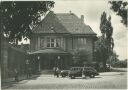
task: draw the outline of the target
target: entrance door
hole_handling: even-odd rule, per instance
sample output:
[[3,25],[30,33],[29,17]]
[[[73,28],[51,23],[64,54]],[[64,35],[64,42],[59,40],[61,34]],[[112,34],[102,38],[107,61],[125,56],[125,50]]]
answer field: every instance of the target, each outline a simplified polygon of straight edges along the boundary
[[55,61],[54,57],[50,55],[42,55],[41,62],[40,63],[42,71],[43,70],[53,69]]

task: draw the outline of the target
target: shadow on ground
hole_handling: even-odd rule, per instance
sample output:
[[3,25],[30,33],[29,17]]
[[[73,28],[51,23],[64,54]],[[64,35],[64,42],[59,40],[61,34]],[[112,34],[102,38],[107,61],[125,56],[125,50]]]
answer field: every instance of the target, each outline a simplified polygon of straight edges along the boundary
[[115,74],[107,74],[106,75],[104,74],[99,76],[115,76],[124,75],[124,73],[122,71],[121,73]]
[[[16,84],[22,84],[26,83],[30,80],[35,80],[41,75],[35,75],[31,76],[31,77],[27,79],[28,78],[24,79],[23,79],[18,82],[14,81],[2,83],[1,86],[2,89],[6,89],[10,87],[16,86]],[[23,80],[24,80],[24,81],[23,82]]]
[[[93,78],[87,77],[75,77],[75,79],[92,79],[99,78],[103,78],[99,76],[97,76]],[[69,77],[58,77],[61,78],[67,78],[72,79]],[[57,78],[57,77],[56,76],[56,78]]]

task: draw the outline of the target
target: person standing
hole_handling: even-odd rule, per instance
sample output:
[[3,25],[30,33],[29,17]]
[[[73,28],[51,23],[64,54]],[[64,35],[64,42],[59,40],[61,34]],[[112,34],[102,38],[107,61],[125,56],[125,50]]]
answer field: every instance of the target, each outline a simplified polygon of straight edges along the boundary
[[53,67],[54,77],[56,76],[56,67]]
[[19,76],[17,69],[14,69],[15,77],[15,81],[18,82],[19,82],[19,78],[18,74]]
[[31,76],[31,70],[30,66],[27,70],[27,78],[30,78]]
[[59,76],[59,68],[57,66],[56,70],[56,74],[58,78]]
[[30,65],[28,64],[30,64],[28,58],[26,61],[26,70],[27,78],[31,77],[30,76],[30,70],[29,69]]

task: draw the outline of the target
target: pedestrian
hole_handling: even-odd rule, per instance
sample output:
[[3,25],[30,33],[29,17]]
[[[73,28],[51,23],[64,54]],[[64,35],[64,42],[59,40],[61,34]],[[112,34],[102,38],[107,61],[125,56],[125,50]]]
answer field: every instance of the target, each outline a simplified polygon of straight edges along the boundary
[[56,75],[56,67],[53,67],[54,74],[54,78]]
[[31,76],[31,68],[28,68],[27,73],[27,78],[30,78]]
[[19,81],[18,70],[16,69],[14,69],[15,77],[15,81],[18,82]]
[[59,68],[57,66],[56,70],[56,74],[58,78],[59,76]]

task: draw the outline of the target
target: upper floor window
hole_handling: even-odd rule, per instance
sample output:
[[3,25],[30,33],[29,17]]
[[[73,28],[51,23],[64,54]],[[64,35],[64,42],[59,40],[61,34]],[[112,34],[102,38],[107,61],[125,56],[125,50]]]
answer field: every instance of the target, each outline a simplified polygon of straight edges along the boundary
[[60,45],[60,38],[52,37],[47,37],[46,39],[46,43],[47,47],[59,47]]
[[50,40],[51,42],[50,37],[47,37],[46,41],[47,43],[47,47],[50,47]]
[[44,47],[44,37],[41,37],[40,44],[41,47]]
[[84,45],[85,45],[87,41],[86,42],[86,38],[83,38],[83,41]]
[[84,45],[86,44],[86,38],[85,38],[81,37],[83,38],[78,38],[78,44],[83,46]]
[[56,40],[56,47],[60,47],[61,45],[61,38],[59,36]]

